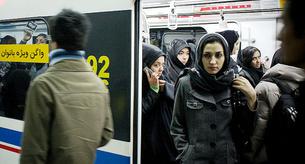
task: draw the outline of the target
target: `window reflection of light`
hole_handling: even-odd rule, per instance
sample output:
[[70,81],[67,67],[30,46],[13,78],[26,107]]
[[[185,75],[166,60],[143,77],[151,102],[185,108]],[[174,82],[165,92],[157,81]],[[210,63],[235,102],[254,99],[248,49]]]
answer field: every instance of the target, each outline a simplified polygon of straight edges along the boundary
[[6,0],[0,0],[0,6],[4,5]]

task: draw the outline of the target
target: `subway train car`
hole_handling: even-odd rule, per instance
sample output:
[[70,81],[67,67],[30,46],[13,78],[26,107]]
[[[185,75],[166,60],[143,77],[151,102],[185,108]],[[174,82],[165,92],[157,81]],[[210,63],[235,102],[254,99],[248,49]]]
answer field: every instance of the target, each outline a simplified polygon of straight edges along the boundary
[[[254,46],[260,49],[266,68],[269,67],[274,52],[278,49],[280,44],[276,38],[282,26],[281,14],[285,0],[124,0],[106,1],[92,0],[84,1],[80,0],[68,1],[49,1],[29,0],[25,1],[9,0],[0,0],[0,40],[9,35],[16,39],[12,45],[0,44],[0,80],[1,92],[3,92],[3,84],[4,76],[7,71],[6,65],[22,65],[23,69],[32,70],[32,65],[39,63],[48,63],[49,44],[35,44],[39,34],[45,34],[50,41],[48,19],[64,8],[69,8],[86,14],[92,22],[92,27],[86,51],[86,58],[92,69],[109,88],[111,100],[111,106],[114,122],[114,137],[106,146],[97,149],[96,164],[103,163],[112,164],[141,164],[141,137],[142,77],[142,42],[153,44],[159,47],[166,53],[173,39],[192,40],[196,43],[206,33],[228,30],[234,30],[239,33],[241,41],[241,49],[248,46]],[[5,115],[6,96],[0,93],[0,161],[4,164],[15,164],[19,163],[23,125],[22,114],[18,117]],[[29,32],[32,37],[26,42],[21,42]],[[13,53],[18,51],[24,56],[17,58]],[[39,55],[44,57],[38,58]]]
[[[124,164],[131,163],[133,150],[133,131],[134,99],[135,77],[134,72],[136,64],[135,53],[135,42],[137,35],[135,29],[138,29],[136,18],[136,7],[139,2],[131,0],[124,0],[108,1],[92,0],[84,1],[80,0],[68,1],[49,1],[29,0],[25,1],[9,0],[0,0],[0,37],[3,42],[6,35],[12,36],[17,40],[11,45],[4,43],[0,45],[1,74],[5,74],[7,71],[3,65],[10,64],[10,66],[17,65],[23,65],[22,69],[31,71],[33,65],[40,63],[48,63],[48,58],[49,48],[47,44],[36,44],[36,39],[41,34],[45,34],[50,40],[48,22],[49,17],[55,15],[64,8],[72,9],[86,14],[91,21],[92,27],[86,51],[86,58],[94,71],[109,88],[111,99],[111,106],[113,115],[115,132],[114,137],[106,146],[98,149],[95,163],[102,163],[115,164],[120,163]],[[17,101],[17,98],[8,100],[1,93],[0,140],[0,163],[5,164],[10,164],[19,163],[19,158],[21,150],[21,138],[24,123],[21,116],[17,116],[16,113],[11,115],[5,115],[4,106],[9,101]],[[25,43],[20,41],[29,33],[33,36]],[[3,81],[5,77],[1,78],[1,86]],[[8,92],[12,93],[14,91],[10,90]],[[23,81],[23,79],[18,80]]]
[[192,39],[198,41],[203,34],[213,32],[218,32],[226,30],[234,30],[239,33],[241,41],[241,49],[250,46],[257,47],[261,52],[262,58],[266,63],[266,67],[269,67],[274,52],[279,48],[280,44],[276,37],[279,33],[282,26],[282,22],[280,18],[285,0],[233,0],[206,1],[194,0],[190,1],[184,0],[169,1],[161,0],[157,0],[151,1],[147,0],[143,5],[143,10],[146,17],[147,24],[149,25],[150,39],[151,43],[156,45],[165,50],[169,45],[170,41],[174,38],[180,38],[185,40]]

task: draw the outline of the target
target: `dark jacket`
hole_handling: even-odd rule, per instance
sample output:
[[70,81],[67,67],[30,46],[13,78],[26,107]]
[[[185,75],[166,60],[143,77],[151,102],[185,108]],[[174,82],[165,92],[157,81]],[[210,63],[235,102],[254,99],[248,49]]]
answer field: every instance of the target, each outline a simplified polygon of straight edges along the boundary
[[173,118],[171,125],[171,133],[174,139],[176,148],[178,149],[179,155],[177,158],[186,164],[192,163],[205,164],[210,163],[229,164],[233,164],[237,162],[237,155],[235,145],[231,133],[231,124],[233,113],[231,101],[231,86],[234,76],[233,71],[229,68],[230,58],[229,48],[226,41],[221,35],[211,33],[203,36],[200,40],[197,49],[197,58],[202,59],[202,53],[205,46],[216,41],[223,45],[225,60],[223,65],[216,75],[211,75],[204,69],[202,60],[197,60],[193,69],[184,71],[176,84],[174,109]]
[[[172,118],[172,114],[174,94],[174,86],[166,81],[164,92],[159,91],[158,94],[150,88],[147,77],[143,70],[142,89],[142,140],[141,163],[146,164],[152,164],[156,163],[161,164],[167,164],[176,163],[176,159],[177,153],[173,140],[170,134],[170,123]],[[161,56],[164,55],[162,51],[150,45],[143,45],[143,66],[147,66],[150,67],[153,62]],[[164,75],[159,78],[167,81]]]
[[174,138],[175,143],[179,153],[178,159],[182,159],[182,163],[188,164],[189,163],[198,163],[203,164],[211,162],[227,164],[232,164],[236,162],[237,158],[236,150],[233,141],[230,130],[230,123],[232,118],[231,93],[229,88],[219,93],[199,93],[191,87],[189,76],[184,76],[179,81],[177,89],[177,93],[175,97],[174,116],[173,118],[171,132]]
[[28,71],[24,69],[16,69],[11,71],[10,71],[6,81],[2,89],[3,102],[4,106],[5,116],[16,119],[22,120],[23,118],[24,111],[25,107],[25,103],[26,95],[28,88],[30,84],[31,78]]

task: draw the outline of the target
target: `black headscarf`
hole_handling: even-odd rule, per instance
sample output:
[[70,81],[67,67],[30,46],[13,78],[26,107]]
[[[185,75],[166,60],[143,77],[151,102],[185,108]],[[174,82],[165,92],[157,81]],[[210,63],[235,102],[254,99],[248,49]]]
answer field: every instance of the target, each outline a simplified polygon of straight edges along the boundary
[[[153,45],[148,44],[144,43],[142,43],[142,52],[143,64],[143,68],[147,66],[148,67],[150,68],[153,63],[160,57],[162,56],[166,57],[166,56],[162,51],[161,49]],[[147,77],[145,72],[143,70],[142,81],[142,88],[145,93],[149,88],[149,86]],[[161,76],[160,79],[163,79],[163,76]]]
[[[226,88],[231,86],[234,75],[233,70],[229,68],[230,59],[230,55],[229,48],[227,42],[224,37],[223,37],[219,34],[215,33],[211,33],[203,36],[200,40],[197,49],[197,60],[194,66],[195,67],[195,71],[191,71],[190,74],[191,83],[192,87],[200,91],[211,92],[219,92],[225,89]],[[202,61],[202,54],[205,46],[209,43],[213,43],[216,42],[220,42],[224,49],[225,60],[223,66],[219,72],[215,75],[210,74],[204,69]]]
[[230,52],[230,53],[232,52],[234,48],[234,44],[235,44],[239,37],[239,35],[237,31],[231,30],[224,30],[226,31],[216,32],[223,36],[226,40],[228,44]]
[[147,66],[148,67],[150,68],[153,63],[161,56],[167,57],[166,56],[162,51],[161,49],[155,46],[150,44],[142,43],[142,52],[143,64],[143,68]]
[[[235,44],[239,37],[239,35],[237,31],[231,30],[224,30],[226,31],[216,32],[223,36],[226,40],[228,44],[230,51],[230,55],[233,55],[231,54],[234,48]],[[239,44],[239,48],[236,61],[237,62],[233,61],[231,62],[230,67],[235,67],[235,65],[240,65],[241,67],[242,63],[241,46],[241,44]]]
[[248,46],[242,50],[243,62],[243,68],[250,74],[253,79],[255,83],[255,84],[254,88],[259,82],[264,73],[263,74],[263,69],[262,65],[260,68],[253,68],[251,65],[251,64],[253,57],[254,54],[257,50],[260,54],[260,50],[257,48],[252,46]]
[[[168,63],[168,67],[167,72],[168,70],[168,76],[171,81],[174,82],[176,81],[178,77],[180,72],[185,68],[187,67],[191,67],[193,63],[192,60],[191,53],[191,49],[189,45],[188,45],[186,41],[180,39],[176,39],[171,42],[171,48],[168,53],[169,57]],[[190,53],[189,59],[185,65],[177,58],[179,52],[184,48],[188,48]]]

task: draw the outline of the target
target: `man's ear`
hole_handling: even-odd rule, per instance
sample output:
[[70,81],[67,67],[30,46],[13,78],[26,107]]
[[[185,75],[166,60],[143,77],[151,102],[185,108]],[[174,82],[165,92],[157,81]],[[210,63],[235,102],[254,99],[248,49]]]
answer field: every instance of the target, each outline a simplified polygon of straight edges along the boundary
[[58,48],[57,42],[52,41],[50,45],[50,49],[53,50]]

